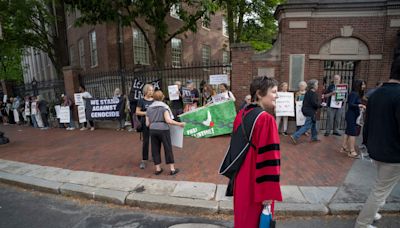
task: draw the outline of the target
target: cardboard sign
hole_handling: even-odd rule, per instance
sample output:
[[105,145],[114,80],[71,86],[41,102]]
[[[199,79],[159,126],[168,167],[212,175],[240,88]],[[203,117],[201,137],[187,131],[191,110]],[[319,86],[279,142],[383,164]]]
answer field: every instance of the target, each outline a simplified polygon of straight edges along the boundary
[[87,100],[85,108],[86,114],[87,119],[92,120],[96,120],[119,119],[124,111],[124,100],[116,97],[109,99],[89,99]]
[[74,96],[75,105],[79,106],[80,105],[84,105],[84,101],[82,95],[82,93],[75,93]]
[[209,77],[210,81],[209,79],[211,85],[218,85],[223,83],[228,84],[228,75],[224,74],[219,74],[217,75],[210,75]]
[[348,90],[348,85],[346,84],[340,84],[336,85],[336,91],[335,89],[336,95],[335,100],[337,101],[341,101],[345,100]]
[[37,113],[37,105],[36,101],[35,101],[31,103],[31,113],[32,115],[36,115]]
[[60,123],[70,123],[70,108],[67,106],[63,106],[65,107],[60,107]]
[[276,116],[290,116],[294,117],[295,115],[294,98],[294,94],[290,92],[278,92],[278,99],[276,99]]
[[82,123],[87,122],[86,117],[85,106],[79,106],[77,107],[78,111],[78,115],[79,123]]
[[183,148],[183,136],[184,128],[182,127],[171,125],[170,126],[170,131],[171,141],[172,145],[179,148]]
[[296,126],[303,126],[305,124],[306,118],[303,114],[302,111],[303,101],[296,101]]
[[173,101],[174,100],[179,100],[180,94],[179,90],[178,85],[170,85],[169,87],[168,85],[169,100]]
[[331,108],[335,108],[340,109],[342,107],[343,103],[343,101],[338,101],[336,100],[336,96],[331,96],[331,101],[330,106]]

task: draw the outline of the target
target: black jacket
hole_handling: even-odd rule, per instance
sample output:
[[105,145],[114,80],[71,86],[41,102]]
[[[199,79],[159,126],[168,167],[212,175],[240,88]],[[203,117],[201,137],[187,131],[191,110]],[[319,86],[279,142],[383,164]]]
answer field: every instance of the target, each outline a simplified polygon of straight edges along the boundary
[[315,120],[315,115],[317,110],[322,107],[319,102],[318,95],[317,93],[311,90],[308,90],[305,95],[303,102],[303,104],[302,111],[304,116],[309,117],[313,117],[314,122]]
[[368,100],[363,136],[366,145],[371,158],[378,161],[388,163],[400,163],[400,84],[396,83],[384,83],[382,87],[378,88],[371,96]]

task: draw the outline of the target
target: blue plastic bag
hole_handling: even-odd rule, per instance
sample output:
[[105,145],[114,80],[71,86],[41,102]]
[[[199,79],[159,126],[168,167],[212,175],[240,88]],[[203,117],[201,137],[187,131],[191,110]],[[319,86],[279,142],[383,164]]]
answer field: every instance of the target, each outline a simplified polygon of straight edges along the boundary
[[274,228],[275,226],[275,221],[273,221],[271,210],[271,206],[269,205],[265,205],[263,210],[260,216],[259,228]]

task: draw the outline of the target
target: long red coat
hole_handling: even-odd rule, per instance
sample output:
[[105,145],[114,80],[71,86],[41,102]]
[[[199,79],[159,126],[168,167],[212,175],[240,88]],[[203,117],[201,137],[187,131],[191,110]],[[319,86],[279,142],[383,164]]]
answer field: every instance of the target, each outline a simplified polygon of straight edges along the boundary
[[[282,201],[282,198],[279,179],[280,171],[280,154],[279,147],[280,141],[275,120],[273,116],[265,112],[263,112],[256,121],[252,136],[252,142],[255,148],[251,147],[248,152],[244,161],[239,171],[236,176],[234,184],[234,228],[258,228],[260,215],[263,208],[262,202],[266,200]],[[239,130],[238,127],[241,123],[242,112],[245,111],[246,113],[251,110],[241,110],[236,117],[234,124],[234,131]]]

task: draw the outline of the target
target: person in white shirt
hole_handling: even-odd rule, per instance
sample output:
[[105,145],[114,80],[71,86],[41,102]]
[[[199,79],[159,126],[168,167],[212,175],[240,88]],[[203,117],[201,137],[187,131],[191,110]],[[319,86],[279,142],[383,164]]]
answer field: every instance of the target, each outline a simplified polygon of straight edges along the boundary
[[219,84],[218,89],[219,87],[219,92],[221,93],[225,93],[227,98],[234,101],[236,100],[235,97],[232,92],[228,90],[228,85],[225,83],[221,83],[223,84]]
[[[82,94],[82,98],[84,99],[85,105],[86,107],[86,101],[85,99],[89,99],[93,97],[92,96],[88,91],[87,93],[85,86],[81,85],[79,88],[79,92]],[[91,127],[90,129],[92,132],[95,128],[94,129],[94,124],[93,120],[88,120]],[[80,129],[81,131],[89,129],[88,128],[87,122],[84,122],[84,126]]]

